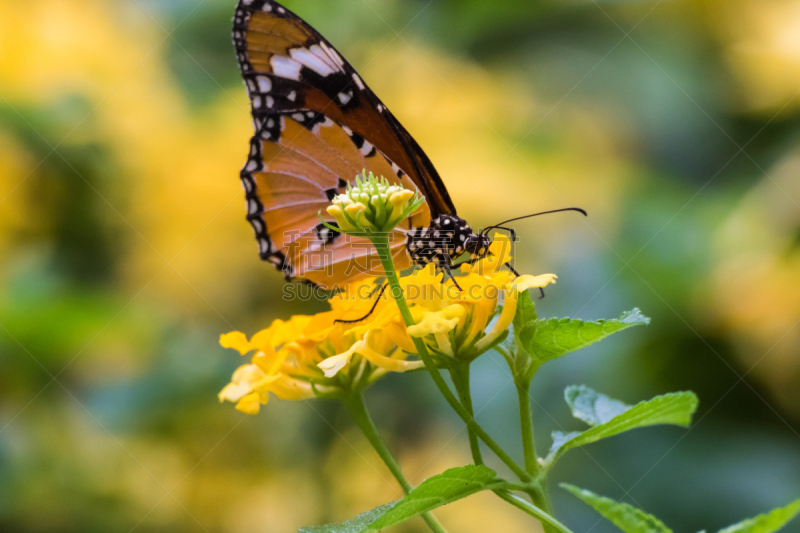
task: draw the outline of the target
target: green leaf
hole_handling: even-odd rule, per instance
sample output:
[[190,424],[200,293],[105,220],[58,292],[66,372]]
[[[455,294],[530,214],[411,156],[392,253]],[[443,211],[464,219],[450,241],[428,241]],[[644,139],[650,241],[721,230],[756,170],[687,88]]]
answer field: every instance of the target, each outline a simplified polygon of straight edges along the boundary
[[429,478],[398,502],[379,518],[369,525],[364,531],[371,531],[380,530],[400,523],[421,513],[429,511],[484,490],[498,488],[504,484],[490,468],[483,466],[469,465],[447,470],[441,474]]
[[772,533],[781,529],[796,516],[800,513],[800,498],[789,505],[738,523],[722,530],[718,533]]
[[565,391],[565,398],[572,412],[573,416],[585,422],[591,426],[595,426],[606,423],[631,408],[631,406],[602,394],[595,391],[585,386],[570,386]]
[[517,308],[513,323],[513,331],[519,345],[525,348],[533,343],[538,323],[538,316],[535,311],[535,305],[528,290],[518,296]]
[[370,510],[342,523],[323,525],[325,526],[313,526],[301,528],[298,533],[359,533],[392,508],[398,502],[391,502]]
[[519,330],[515,319],[515,331],[518,341],[526,351],[541,362],[556,359],[576,350],[583,348],[601,340],[615,333],[631,327],[649,324],[650,319],[642,315],[640,309],[636,308],[628,312],[624,313],[617,319],[586,322],[578,320],[564,319],[537,320],[535,326],[529,322],[524,323],[523,330]]
[[588,490],[565,484],[559,486],[571,493],[593,508],[599,513],[626,533],[672,533],[671,529],[658,519],[651,515],[626,503],[619,503],[611,499],[597,495]]
[[[592,443],[637,428],[665,424],[687,427],[691,423],[691,419],[698,406],[697,396],[691,392],[678,392],[664,395],[642,402],[583,432],[566,434],[559,432],[552,433],[554,442],[546,461],[550,465],[561,455],[570,449]],[[584,404],[580,404],[581,416],[594,420],[603,420],[616,409],[620,409],[619,405],[612,407],[612,411],[601,415],[596,412],[584,411]],[[583,386],[575,397],[576,401],[579,397],[588,399],[593,395],[602,396]]]

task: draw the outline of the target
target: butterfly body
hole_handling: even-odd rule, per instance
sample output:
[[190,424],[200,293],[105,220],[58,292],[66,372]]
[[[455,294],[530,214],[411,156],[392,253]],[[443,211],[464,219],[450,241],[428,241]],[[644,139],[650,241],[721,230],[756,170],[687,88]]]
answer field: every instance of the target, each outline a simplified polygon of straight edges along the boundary
[[273,0],[240,0],[234,16],[233,37],[239,64],[250,99],[254,128],[248,160],[241,172],[248,208],[248,219],[256,233],[261,258],[275,265],[289,279],[300,279],[330,290],[359,277],[383,275],[379,257],[368,241],[333,232],[320,223],[319,216],[329,223],[334,220],[324,211],[336,195],[340,194],[365,170],[418,193],[427,200],[421,209],[398,227],[390,239],[393,259],[399,270],[435,262],[440,269],[448,270],[454,260],[464,253],[485,254],[490,240],[487,235],[477,234],[458,216],[444,184],[422,149],[352,67],[332,45],[302,19]]
[[490,243],[488,235],[474,233],[466,221],[456,216],[442,215],[432,220],[431,226],[416,228],[408,234],[407,250],[416,266],[423,267],[434,261],[439,269],[449,268],[454,260],[466,253],[473,255],[485,254]]

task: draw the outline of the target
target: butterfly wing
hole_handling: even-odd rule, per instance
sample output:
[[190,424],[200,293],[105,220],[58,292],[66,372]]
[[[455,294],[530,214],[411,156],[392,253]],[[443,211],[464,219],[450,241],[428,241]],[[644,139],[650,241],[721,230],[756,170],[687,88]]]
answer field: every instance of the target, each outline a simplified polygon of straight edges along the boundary
[[[394,164],[375,148],[356,144],[352,130],[313,110],[293,113],[275,113],[263,122],[257,121],[258,134],[251,140],[250,156],[242,176],[248,200],[248,217],[256,232],[262,257],[286,273],[287,278],[301,278],[328,290],[362,276],[377,276],[383,274],[377,253],[368,241],[331,231],[319,221],[319,212],[329,224],[335,221],[324,211],[334,196],[343,192],[349,179],[364,170],[379,175],[392,175]],[[401,231],[430,224],[430,212],[426,205],[406,222],[406,226],[389,236],[392,252],[400,269],[412,266],[405,244],[406,235]],[[416,187],[407,175],[399,174],[396,181],[409,189]]]
[[[234,40],[240,66],[250,98],[256,134],[251,143],[251,156],[241,175],[248,195],[249,218],[256,231],[263,258],[274,263],[292,277],[321,278],[297,263],[302,253],[283,248],[287,240],[281,233],[299,231],[303,236],[289,243],[304,242],[319,224],[316,213],[327,205],[331,194],[337,193],[364,168],[386,177],[395,176],[408,188],[419,190],[427,202],[427,209],[412,222],[415,227],[429,225],[431,216],[455,213],[455,209],[443,184],[430,161],[414,140],[385,106],[366,85],[350,64],[317,32],[296,15],[272,0],[240,0],[234,19]],[[353,252],[353,246],[340,241],[322,244],[324,251],[335,250],[337,258]],[[310,144],[301,152],[289,148],[295,141],[295,133]],[[343,155],[342,150],[352,155],[354,150],[364,161],[363,165]],[[271,171],[276,165],[286,171],[282,174]]]
[[[326,39],[299,17],[273,0],[240,0],[234,22],[234,40],[242,73],[250,91],[254,114],[264,114],[274,111],[314,110],[323,113],[367,139],[409,175],[427,199],[435,216],[441,214],[455,215],[455,209],[445,187],[429,159],[407,131],[364,82],[355,70]],[[261,98],[256,102],[254,96]]]

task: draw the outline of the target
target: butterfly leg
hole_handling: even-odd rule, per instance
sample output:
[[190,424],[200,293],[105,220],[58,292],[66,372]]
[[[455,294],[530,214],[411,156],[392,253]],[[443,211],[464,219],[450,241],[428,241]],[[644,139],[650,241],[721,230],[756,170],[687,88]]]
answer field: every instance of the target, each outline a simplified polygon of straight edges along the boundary
[[485,254],[476,256],[469,259],[453,265],[452,266],[453,269],[457,269],[464,265],[473,265],[486,257],[495,255],[492,252],[488,251]]
[[[379,292],[377,297],[372,307],[368,313],[362,317],[358,319],[354,320],[346,320],[338,319],[334,321],[334,323],[351,324],[362,322],[372,315],[386,290],[389,286],[388,282],[382,286]],[[373,296],[377,290],[377,287],[376,290],[373,290],[371,296]]]
[[442,285],[448,280],[446,279],[451,279],[456,288],[463,293],[463,290],[457,281],[453,274],[451,269],[452,265],[452,261],[448,253],[443,253],[439,258],[438,262],[440,267],[444,272],[442,280]]
[[516,276],[519,277],[520,275],[511,265],[511,263],[506,263],[504,266],[511,272]]

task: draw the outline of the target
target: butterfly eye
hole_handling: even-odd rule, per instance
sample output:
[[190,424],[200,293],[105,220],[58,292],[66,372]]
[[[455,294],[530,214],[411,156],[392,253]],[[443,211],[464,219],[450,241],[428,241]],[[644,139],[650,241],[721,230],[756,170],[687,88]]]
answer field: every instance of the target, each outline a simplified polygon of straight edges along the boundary
[[464,247],[467,252],[471,254],[480,254],[485,247],[484,242],[488,241],[488,236],[484,236],[483,234],[471,234],[467,239],[465,243]]

